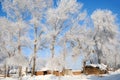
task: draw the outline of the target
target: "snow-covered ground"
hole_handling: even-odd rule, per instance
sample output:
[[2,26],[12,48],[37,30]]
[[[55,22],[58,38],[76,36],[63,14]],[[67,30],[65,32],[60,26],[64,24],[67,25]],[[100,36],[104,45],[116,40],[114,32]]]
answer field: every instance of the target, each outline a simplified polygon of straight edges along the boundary
[[[66,76],[68,75],[64,76],[61,76],[59,77],[52,75],[38,76],[32,76],[34,77],[28,76],[24,76],[23,75],[22,80],[120,80],[120,69],[114,72],[110,72],[109,74],[105,74],[100,76],[90,75],[85,75],[83,74],[75,76]],[[2,78],[1,76],[0,80],[20,80],[17,78]]]

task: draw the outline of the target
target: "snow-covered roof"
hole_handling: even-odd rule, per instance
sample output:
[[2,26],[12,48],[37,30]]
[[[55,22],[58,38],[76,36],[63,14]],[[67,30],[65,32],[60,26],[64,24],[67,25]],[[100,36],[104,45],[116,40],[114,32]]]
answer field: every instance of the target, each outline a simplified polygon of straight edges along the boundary
[[98,67],[102,70],[106,70],[107,66],[108,65],[104,65],[103,63],[101,64],[88,64],[85,66],[89,66]]
[[41,69],[40,71],[45,71],[49,70],[54,71],[60,71],[61,73],[62,69],[63,68],[56,66],[52,67],[54,66],[49,66],[51,67],[46,67]]

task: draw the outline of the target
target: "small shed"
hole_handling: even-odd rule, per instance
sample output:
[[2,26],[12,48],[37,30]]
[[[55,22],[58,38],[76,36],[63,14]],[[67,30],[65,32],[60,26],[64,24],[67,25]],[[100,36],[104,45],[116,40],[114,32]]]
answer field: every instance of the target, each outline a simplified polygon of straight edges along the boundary
[[65,75],[72,75],[72,69],[63,69],[62,73]]
[[103,64],[88,64],[90,65],[86,65],[83,70],[82,72],[86,74],[93,74],[97,75],[100,74],[104,74],[108,73],[107,68],[107,66]]
[[37,75],[44,75],[51,74],[51,71],[47,70],[45,71],[37,71],[36,70],[35,75],[39,76]]
[[79,70],[72,70],[72,74],[75,75],[80,75],[82,72]]

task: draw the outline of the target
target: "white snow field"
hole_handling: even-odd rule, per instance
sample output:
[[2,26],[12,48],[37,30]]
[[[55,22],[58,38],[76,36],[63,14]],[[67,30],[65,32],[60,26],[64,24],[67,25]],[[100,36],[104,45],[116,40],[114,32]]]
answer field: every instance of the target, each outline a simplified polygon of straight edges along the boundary
[[[109,74],[100,75],[98,76],[92,75],[85,75],[83,74],[75,76],[66,76],[68,75],[64,76],[60,76],[60,77],[52,75],[48,75],[42,76],[44,75],[40,76],[35,76],[31,77],[30,75],[26,76],[24,76],[20,79],[23,80],[120,80],[120,69],[114,72],[110,72]],[[1,77],[0,80],[20,80],[17,78],[5,78]]]

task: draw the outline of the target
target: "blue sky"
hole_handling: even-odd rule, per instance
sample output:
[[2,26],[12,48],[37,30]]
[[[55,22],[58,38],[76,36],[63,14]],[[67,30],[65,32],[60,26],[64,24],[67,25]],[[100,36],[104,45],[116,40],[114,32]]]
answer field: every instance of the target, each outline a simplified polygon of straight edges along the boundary
[[[108,9],[112,11],[113,13],[117,13],[119,18],[120,18],[120,0],[77,0],[78,2],[82,2],[84,4],[83,8],[87,10],[88,14],[91,14],[94,10],[99,9]],[[0,16],[5,16],[6,14],[2,11],[1,7],[1,3],[0,6]],[[57,0],[53,0],[55,1]]]
[[[112,11],[113,13],[117,14],[119,24],[120,22],[120,0],[78,0],[76,1],[81,2],[85,5],[83,5],[83,9],[86,9],[88,13],[88,15],[91,15],[94,10],[99,9],[108,9]],[[2,10],[2,7],[0,2],[0,16],[6,16],[5,12]],[[54,0],[55,2],[58,0]]]
[[1,2],[0,3],[0,18],[2,16],[6,16],[5,12],[3,12]]
[[112,11],[113,13],[117,14],[118,20],[120,23],[120,0],[78,0],[78,2],[82,2],[84,5],[83,4],[83,9],[86,9],[89,15],[91,15],[94,10],[99,9],[108,9]]
[[78,2],[82,2],[84,4],[83,8],[87,9],[88,13],[90,13],[91,14],[94,10],[99,9],[109,9],[113,11],[115,13],[119,13],[120,15],[120,0],[90,0],[92,1],[88,0],[78,0]]

